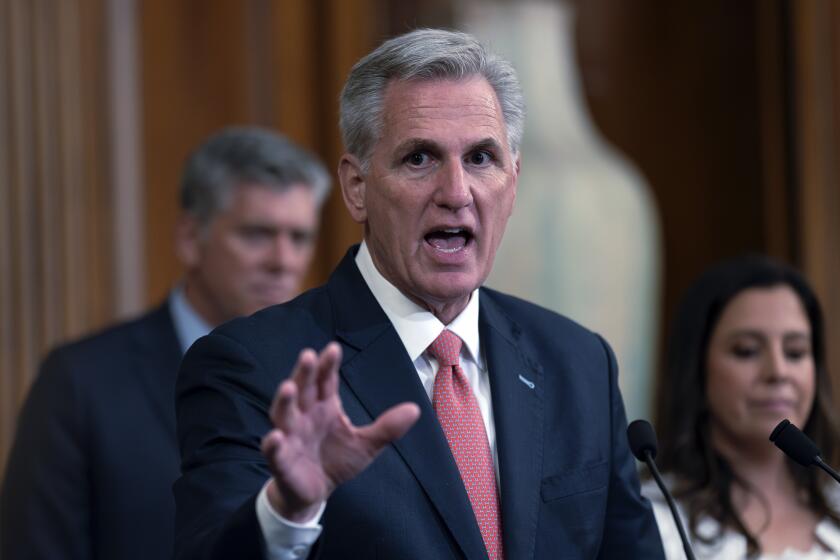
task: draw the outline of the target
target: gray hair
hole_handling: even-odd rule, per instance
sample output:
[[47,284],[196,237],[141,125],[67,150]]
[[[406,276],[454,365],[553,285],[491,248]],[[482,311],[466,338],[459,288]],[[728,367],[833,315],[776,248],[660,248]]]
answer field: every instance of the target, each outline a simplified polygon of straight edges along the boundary
[[505,120],[509,147],[514,154],[518,152],[524,129],[525,105],[520,85],[515,70],[509,62],[489,52],[471,35],[461,32],[436,29],[419,29],[409,33],[390,39],[356,63],[351,70],[341,95],[340,112],[340,125],[345,149],[360,159],[366,170],[375,143],[380,139],[382,124],[382,108],[385,89],[391,80],[420,80],[449,79],[456,80],[476,75],[484,77],[495,91]]
[[182,209],[196,217],[202,224],[206,224],[227,204],[234,189],[244,183],[257,184],[280,191],[299,185],[311,188],[319,208],[330,191],[331,179],[329,173],[317,157],[275,132],[260,127],[229,127],[211,136],[192,153],[188,159],[181,179],[180,200]]

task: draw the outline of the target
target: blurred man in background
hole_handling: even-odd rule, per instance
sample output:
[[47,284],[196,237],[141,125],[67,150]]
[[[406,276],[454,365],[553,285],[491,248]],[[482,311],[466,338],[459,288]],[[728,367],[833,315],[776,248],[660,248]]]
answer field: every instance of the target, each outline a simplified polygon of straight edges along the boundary
[[192,154],[183,173],[180,197],[183,212],[176,230],[175,249],[185,271],[183,280],[160,306],[137,319],[109,328],[98,334],[54,350],[43,363],[23,409],[0,496],[0,558],[97,558],[142,559],[170,557],[173,544],[174,501],[171,488],[181,469],[175,431],[174,386],[181,356],[195,340],[223,322],[293,298],[299,291],[313,255],[320,207],[330,188],[330,177],[320,161],[278,134],[260,128],[229,128],[211,137]]

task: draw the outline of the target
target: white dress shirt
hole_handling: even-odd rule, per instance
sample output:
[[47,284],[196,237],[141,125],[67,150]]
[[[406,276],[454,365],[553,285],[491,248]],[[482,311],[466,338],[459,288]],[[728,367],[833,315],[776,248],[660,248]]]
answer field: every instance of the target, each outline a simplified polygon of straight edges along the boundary
[[[375,266],[365,242],[361,243],[355,262],[364,280],[395,329],[413,364],[428,397],[432,398],[434,380],[438,367],[437,360],[425,351],[444,329],[448,329],[460,337],[463,342],[460,358],[461,366],[477,400],[485,426],[494,462],[498,483],[498,459],[489,378],[481,349],[478,324],[479,310],[479,300],[477,288],[471,295],[468,305],[449,325],[445,325],[429,311],[409,299],[392,284],[382,276]],[[268,557],[272,560],[290,560],[304,557],[322,532],[319,520],[325,508],[323,503],[318,514],[310,522],[302,524],[291,523],[278,515],[270,505],[267,495],[267,482],[259,494],[256,505],[258,521],[265,539]]]
[[[815,529],[815,539],[817,543],[808,551],[801,551],[790,548],[778,554],[762,554],[755,560],[840,560],[840,528],[828,517],[819,522]],[[650,500],[663,544],[666,560],[685,560],[686,557],[678,531],[667,503],[653,480],[648,480],[642,486],[642,495]],[[689,537],[694,553],[698,560],[710,560],[715,559],[738,560],[747,558],[747,540],[741,533],[728,528],[722,531],[720,538],[708,544],[691,537],[687,523],[686,511],[678,501],[677,507]],[[712,537],[719,533],[719,524],[711,518],[705,518],[700,520],[697,530],[700,535]],[[840,493],[830,488],[826,494],[830,505],[836,509],[840,505]]]

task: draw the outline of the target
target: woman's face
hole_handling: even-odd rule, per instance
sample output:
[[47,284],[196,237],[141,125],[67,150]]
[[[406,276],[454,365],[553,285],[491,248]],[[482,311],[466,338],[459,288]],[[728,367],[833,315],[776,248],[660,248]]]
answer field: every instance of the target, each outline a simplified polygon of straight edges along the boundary
[[768,437],[778,422],[785,418],[802,428],[811,411],[815,393],[815,367],[811,344],[811,327],[805,310],[797,294],[787,285],[746,289],[734,297],[724,309],[711,335],[707,351],[707,372],[706,397],[710,407],[712,441],[719,450],[729,449],[736,450],[754,444],[769,445]]

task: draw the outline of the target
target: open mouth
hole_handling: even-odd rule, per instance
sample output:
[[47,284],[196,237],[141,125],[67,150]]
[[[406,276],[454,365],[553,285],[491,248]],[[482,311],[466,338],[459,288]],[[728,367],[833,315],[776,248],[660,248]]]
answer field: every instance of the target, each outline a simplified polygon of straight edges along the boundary
[[464,249],[473,239],[473,234],[468,230],[464,228],[447,228],[445,229],[435,230],[430,232],[424,236],[425,241],[435,249],[444,253],[455,253]]

